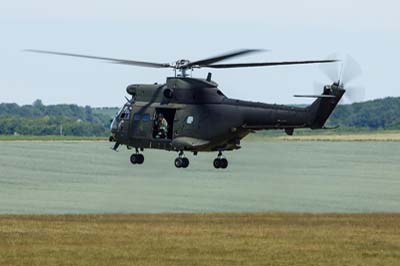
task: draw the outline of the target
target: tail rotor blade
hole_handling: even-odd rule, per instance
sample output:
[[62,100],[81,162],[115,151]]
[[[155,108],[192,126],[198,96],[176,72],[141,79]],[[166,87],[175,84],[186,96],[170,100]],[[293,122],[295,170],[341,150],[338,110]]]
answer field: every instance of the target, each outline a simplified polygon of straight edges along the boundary
[[[358,64],[354,58],[349,55],[345,56],[347,57],[341,56],[340,58],[345,58],[340,66],[334,65],[332,64],[320,65],[320,68],[325,75],[334,83],[338,85],[343,86],[346,91],[343,98],[340,100],[339,104],[357,102],[362,101],[365,97],[365,88],[358,86],[348,86],[349,83],[357,78],[362,74],[362,70],[360,64]],[[316,92],[322,87],[318,82],[314,82],[314,91]],[[336,54],[328,56],[331,58],[338,58]]]
[[314,95],[315,94],[321,94],[323,92],[324,88],[324,84],[320,82],[314,81],[313,86]]
[[[328,77],[331,82],[335,82],[338,81],[339,77],[339,70],[337,64],[321,64],[319,66],[322,72]],[[338,59],[337,54],[333,54],[328,57],[329,58],[334,59]]]
[[364,87],[354,86],[350,86],[346,88],[346,92],[345,95],[346,99],[350,101],[351,102],[358,102],[362,101],[365,97],[365,89]]
[[354,58],[349,55],[347,55],[343,68],[342,73],[342,82],[345,84],[347,84],[358,77],[362,74],[362,70],[360,65]]

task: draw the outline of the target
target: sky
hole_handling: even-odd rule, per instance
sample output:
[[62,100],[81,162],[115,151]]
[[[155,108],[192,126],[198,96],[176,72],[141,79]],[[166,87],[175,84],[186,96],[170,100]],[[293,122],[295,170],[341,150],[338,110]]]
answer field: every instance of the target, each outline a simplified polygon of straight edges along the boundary
[[[265,49],[269,51],[224,62],[248,62],[325,59],[334,53],[341,55],[349,54],[362,66],[363,74],[346,86],[365,87],[365,100],[394,96],[400,96],[400,87],[398,79],[400,56],[400,28],[400,1],[342,0],[331,1],[305,0],[290,0],[270,1],[266,0],[228,1],[182,1],[86,0],[55,1],[51,0],[13,0],[0,3],[0,102],[15,102],[19,104],[29,104],[40,98],[45,104],[72,103],[95,106],[121,106],[125,100],[127,84],[164,82],[166,77],[174,75],[170,69],[154,69],[112,64],[101,61],[22,52],[26,49],[39,49],[165,63],[170,63],[180,59],[196,60],[239,49]],[[242,69],[211,70],[207,69],[196,70],[193,75],[204,79],[210,70],[222,91],[229,97],[262,102],[290,104],[307,103],[313,100],[292,98],[294,94],[315,94],[314,83],[329,84],[329,80],[317,65]]]

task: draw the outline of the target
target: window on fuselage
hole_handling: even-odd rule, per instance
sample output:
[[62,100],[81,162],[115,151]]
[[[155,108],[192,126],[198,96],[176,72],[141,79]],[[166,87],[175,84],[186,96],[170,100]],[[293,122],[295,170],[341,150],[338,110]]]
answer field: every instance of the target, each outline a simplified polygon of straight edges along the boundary
[[192,116],[188,116],[186,119],[186,123],[188,124],[192,124],[194,121],[194,117]]
[[146,121],[144,122],[149,121],[151,120],[150,114],[146,113],[144,115],[143,113],[142,120],[142,121]]
[[142,114],[140,113],[135,113],[134,116],[134,121],[144,121],[146,122],[151,120],[151,117],[149,113]]
[[141,114],[137,113],[135,113],[134,116],[134,121],[140,121],[141,119]]

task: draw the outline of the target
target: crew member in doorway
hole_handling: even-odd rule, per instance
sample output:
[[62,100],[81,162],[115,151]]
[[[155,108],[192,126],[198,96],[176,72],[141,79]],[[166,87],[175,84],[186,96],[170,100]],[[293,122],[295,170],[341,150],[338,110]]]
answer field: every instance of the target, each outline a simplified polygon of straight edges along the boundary
[[161,112],[158,116],[158,119],[156,120],[157,124],[156,123],[157,133],[156,138],[163,139],[167,138],[168,132],[168,123],[166,119],[165,119],[163,114]]

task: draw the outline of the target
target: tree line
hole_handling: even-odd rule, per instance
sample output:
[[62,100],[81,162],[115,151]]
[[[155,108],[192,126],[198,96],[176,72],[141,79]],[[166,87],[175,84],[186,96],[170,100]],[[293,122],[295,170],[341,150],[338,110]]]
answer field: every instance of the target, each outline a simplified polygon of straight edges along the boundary
[[80,136],[104,136],[108,135],[108,130],[111,118],[111,116],[100,112],[94,112],[94,108],[87,106],[83,107],[72,104],[44,105],[40,100],[36,100],[32,105],[26,105],[20,106],[14,103],[4,103],[0,104],[0,135],[57,135]]
[[[56,135],[79,136],[107,136],[109,133],[109,127],[111,120],[118,110],[118,108],[109,107],[97,108],[93,108],[89,106],[80,106],[72,104],[44,105],[41,100],[36,100],[32,105],[20,105],[13,103],[4,103],[0,104],[0,135],[11,135],[15,134],[26,135]],[[343,128],[351,130],[364,129],[374,130],[381,129],[400,129],[400,98],[389,97],[381,99],[347,105],[339,105],[333,113],[327,123],[328,126],[339,126]]]
[[358,103],[354,103],[349,105],[339,105],[334,111],[328,121],[328,125],[338,125],[342,127],[353,128],[365,128],[373,130],[380,129],[400,129],[400,97],[387,97],[387,98]]

